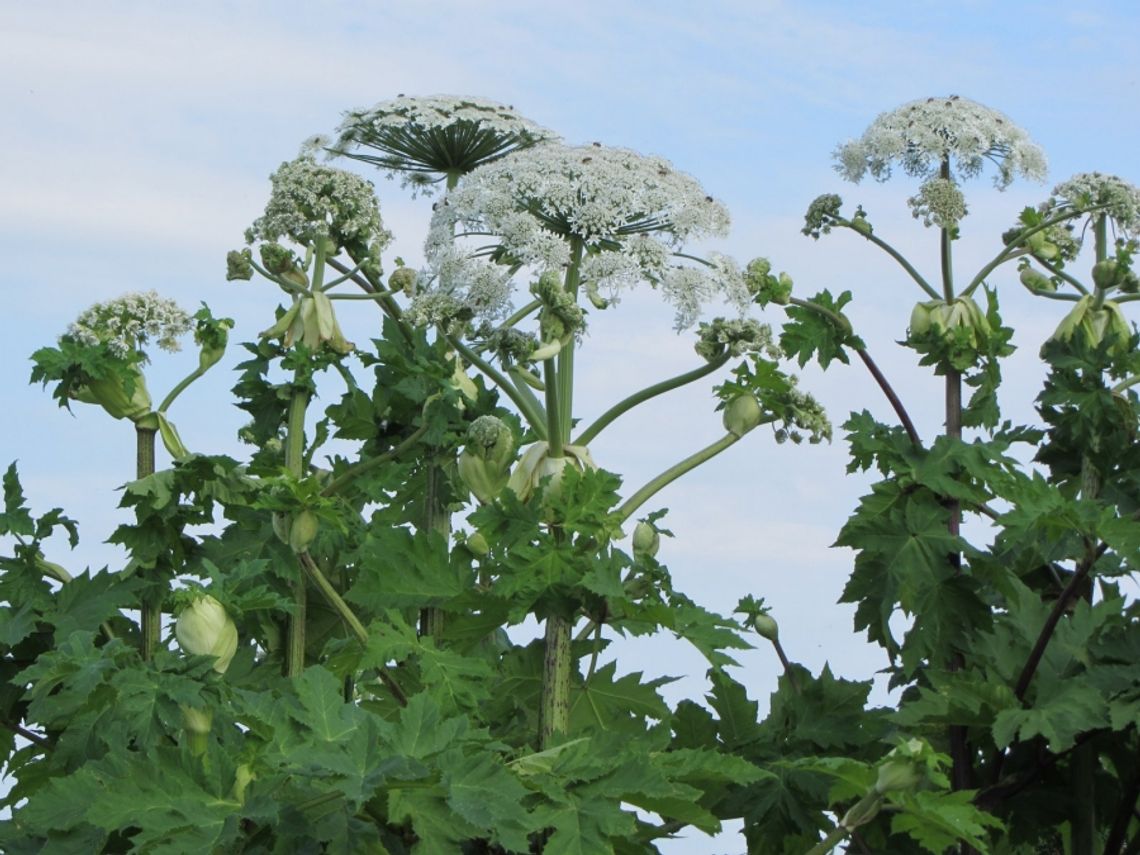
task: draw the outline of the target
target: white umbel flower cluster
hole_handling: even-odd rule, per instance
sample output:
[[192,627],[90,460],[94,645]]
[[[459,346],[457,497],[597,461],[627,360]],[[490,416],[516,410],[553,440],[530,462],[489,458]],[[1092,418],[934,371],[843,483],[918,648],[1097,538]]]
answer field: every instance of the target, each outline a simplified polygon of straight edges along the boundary
[[476,97],[443,96],[401,97],[381,102],[369,108],[348,112],[337,130],[337,139],[328,148],[331,154],[345,156],[373,164],[387,171],[390,178],[400,172],[408,184],[424,187],[442,175],[461,175],[481,165],[537,143],[557,139],[554,133],[519,115],[512,107]]
[[546,144],[522,151],[473,171],[437,205],[425,251],[438,287],[450,289],[460,273],[471,276],[475,265],[488,263],[473,259],[462,238],[469,236],[498,261],[545,271],[565,269],[571,262],[575,243],[581,246],[580,278],[590,292],[606,289],[612,293],[645,281],[658,288],[677,309],[678,328],[694,324],[703,303],[722,295],[742,309],[750,300],[740,272],[731,258],[714,255],[705,266],[681,265],[675,253],[686,240],[728,232],[728,212],[689,176],[675,170],[668,161],[619,148]]
[[1103,212],[1111,218],[1119,230],[1127,237],[1134,237],[1140,234],[1140,189],[1118,177],[1097,172],[1079,173],[1053,189],[1053,200],[1084,209],[1096,206],[1105,206]]
[[950,96],[912,101],[877,117],[862,136],[839,147],[835,154],[837,170],[848,180],[858,183],[867,172],[880,182],[890,177],[893,166],[898,165],[909,175],[926,178],[938,175],[944,158],[951,160],[960,179],[979,175],[988,160],[996,166],[995,185],[1004,190],[1018,174],[1034,180],[1043,180],[1047,171],[1044,152],[1031,140],[1026,132],[1001,113],[969,99]]
[[383,247],[391,238],[383,227],[373,185],[359,176],[347,171],[317,164],[311,156],[305,155],[284,164],[270,177],[272,190],[265,212],[246,233],[247,242],[252,243],[256,240],[276,241],[283,236],[304,246],[315,244],[318,240],[329,239],[339,248],[350,245],[366,246],[378,242]]
[[191,316],[170,299],[161,297],[155,290],[143,293],[133,292],[108,301],[95,304],[83,312],[69,327],[64,336],[80,343],[92,346],[105,345],[119,357],[142,349],[152,339],[161,349],[172,352],[180,350],[179,338],[189,332],[192,326]]

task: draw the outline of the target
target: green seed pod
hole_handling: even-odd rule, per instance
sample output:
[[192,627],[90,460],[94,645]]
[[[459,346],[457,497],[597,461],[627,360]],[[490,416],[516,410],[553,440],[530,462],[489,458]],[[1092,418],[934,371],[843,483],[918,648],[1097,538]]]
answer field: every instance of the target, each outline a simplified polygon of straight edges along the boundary
[[748,394],[741,394],[731,401],[725,409],[723,419],[724,428],[737,437],[741,437],[759,425],[763,416],[762,410],[755,396]]
[[632,551],[635,559],[656,557],[660,544],[660,536],[657,530],[649,523],[641,521],[636,524],[632,538]]
[[306,508],[293,517],[289,532],[289,545],[296,554],[306,551],[316,537],[320,527],[318,517],[311,511]]
[[214,670],[224,674],[236,652],[238,638],[236,627],[219,601],[208,595],[202,595],[178,615],[175,625],[175,636],[182,649],[189,654],[215,657]]

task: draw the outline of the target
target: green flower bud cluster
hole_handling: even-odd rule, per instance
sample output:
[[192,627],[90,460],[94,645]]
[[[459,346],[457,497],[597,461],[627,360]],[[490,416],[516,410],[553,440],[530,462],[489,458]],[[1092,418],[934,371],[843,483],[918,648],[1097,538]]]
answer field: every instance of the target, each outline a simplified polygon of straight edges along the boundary
[[99,405],[115,419],[126,419],[137,423],[151,413],[153,404],[146,386],[144,375],[137,365],[132,363],[124,367],[127,377],[114,376],[97,379],[91,379],[71,390],[70,397],[79,402]]
[[175,636],[184,652],[194,655],[215,657],[214,669],[220,673],[225,673],[236,651],[238,638],[236,626],[220,602],[211,596],[203,594],[180,612],[175,623]]
[[745,285],[756,303],[763,306],[773,303],[777,305],[787,305],[793,288],[793,281],[787,273],[782,272],[775,276],[771,275],[771,263],[766,258],[755,258],[747,266],[743,274]]
[[252,279],[254,272],[252,261],[252,254],[250,248],[245,248],[239,251],[233,250],[228,252],[226,258],[226,281],[232,281],[236,280],[247,281]]
[[543,494],[545,502],[549,503],[560,497],[564,470],[570,466],[582,471],[597,468],[587,447],[568,444],[563,446],[564,455],[556,458],[549,455],[549,444],[543,440],[533,444],[524,452],[511,474],[507,485],[521,501],[527,501],[540,486],[545,479],[549,478]]
[[[557,341],[562,342],[582,331],[585,325],[585,316],[583,310],[577,304],[574,296],[565,291],[560,277],[557,272],[547,271],[541,275],[538,281],[532,285],[531,291],[541,302],[543,306],[540,316],[541,337],[545,346]],[[533,362],[550,356],[536,357],[532,355]]]
[[717,318],[710,322],[701,322],[698,328],[698,341],[694,349],[704,359],[710,362],[726,354],[735,357],[754,352],[761,352],[772,359],[778,359],[784,355],[774,341],[771,328],[750,318],[741,318],[731,319]]
[[468,428],[466,445],[458,460],[458,471],[461,479],[481,503],[490,503],[507,484],[511,476],[510,465],[513,459],[514,439],[511,429],[500,419],[490,414],[477,418]]
[[928,753],[926,745],[921,739],[911,739],[892,750],[879,766],[875,790],[880,794],[899,791],[912,791],[926,781],[927,758],[923,756]]
[[401,265],[389,276],[388,285],[390,290],[395,291],[402,291],[407,297],[411,297],[415,296],[418,277],[417,272],[411,268]]
[[1069,342],[1079,338],[1089,347],[1097,347],[1110,335],[1113,340],[1108,351],[1115,355],[1123,355],[1128,352],[1132,329],[1124,316],[1119,304],[1111,300],[1105,300],[1096,308],[1094,295],[1084,295],[1061,322],[1051,337],[1051,341]]
[[922,220],[924,225],[928,227],[934,226],[950,230],[955,229],[959,223],[968,213],[964,194],[956,182],[942,177],[933,177],[926,180],[921,186],[917,195],[908,199],[914,218]]
[[805,215],[805,225],[802,229],[802,233],[818,240],[822,234],[828,234],[835,225],[839,224],[841,219],[840,212],[842,205],[842,198],[835,194],[822,194],[812,201]]

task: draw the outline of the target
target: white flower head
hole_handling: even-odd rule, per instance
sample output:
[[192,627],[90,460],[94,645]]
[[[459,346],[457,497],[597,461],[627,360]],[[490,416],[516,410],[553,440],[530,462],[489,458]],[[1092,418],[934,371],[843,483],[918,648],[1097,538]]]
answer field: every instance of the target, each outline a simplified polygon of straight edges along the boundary
[[1084,209],[1104,205],[1103,211],[1127,237],[1134,237],[1140,234],[1140,189],[1118,177],[1097,172],[1078,174],[1056,186],[1052,194],[1054,200]]
[[338,247],[351,246],[386,245],[391,236],[383,227],[373,185],[359,176],[347,171],[317,164],[311,156],[304,155],[285,163],[270,177],[272,191],[264,213],[245,234],[250,244],[258,239],[273,242],[284,236],[301,245],[311,245],[323,239],[330,239]]
[[348,112],[337,130],[338,138],[326,148],[334,155],[342,155],[368,163],[387,171],[389,178],[401,173],[406,184],[427,191],[440,176],[464,174],[479,166],[521,149],[558,138],[554,133],[519,115],[513,107],[480,98],[449,96],[401,97],[381,102],[369,108]]
[[105,302],[95,304],[83,312],[68,328],[65,337],[90,346],[105,345],[118,356],[126,356],[134,352],[141,352],[144,345],[153,340],[161,349],[173,352],[180,350],[179,338],[189,332],[192,326],[192,317],[172,300],[161,297],[153,290],[143,293],[133,292]]
[[893,166],[898,165],[909,175],[925,178],[938,176],[944,159],[950,161],[961,179],[979,175],[987,160],[996,165],[995,185],[1004,190],[1017,174],[1035,180],[1043,180],[1046,172],[1046,161],[1043,151],[1031,140],[1026,132],[1001,113],[969,99],[950,96],[916,100],[879,115],[860,138],[839,147],[835,153],[836,168],[848,181],[857,182],[868,172],[880,182],[890,177]]
[[580,276],[591,293],[605,288],[612,292],[646,281],[659,288],[678,309],[678,327],[692,325],[704,301],[721,294],[743,307],[748,297],[738,267],[724,256],[715,256],[705,267],[682,266],[673,254],[686,240],[727,233],[728,212],[691,177],[675,170],[668,161],[598,144],[582,147],[547,144],[522,151],[472,171],[437,205],[426,250],[429,265],[445,283],[445,269],[460,251],[454,233],[477,235],[482,253],[506,264],[558,271],[570,263],[575,246],[582,250]]

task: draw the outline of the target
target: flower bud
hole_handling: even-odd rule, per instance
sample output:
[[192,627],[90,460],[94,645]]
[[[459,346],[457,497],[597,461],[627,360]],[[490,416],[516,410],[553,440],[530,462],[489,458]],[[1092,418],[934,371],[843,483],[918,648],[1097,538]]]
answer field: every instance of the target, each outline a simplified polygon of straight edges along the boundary
[[635,527],[632,539],[632,548],[635,559],[656,557],[660,544],[660,536],[657,530],[649,523],[641,521]]
[[236,652],[238,637],[236,627],[221,604],[210,595],[202,595],[178,615],[175,625],[175,635],[181,648],[188,654],[215,657],[214,670],[224,674]]
[[458,460],[458,471],[461,479],[480,502],[490,503],[506,485],[510,476],[509,466],[513,456],[514,446],[513,434],[508,426],[495,416],[485,415],[475,420],[468,429],[466,445]]
[[518,497],[521,501],[527,501],[545,478],[549,478],[543,496],[546,502],[554,501],[560,496],[562,478],[565,468],[572,465],[580,471],[597,468],[587,447],[567,444],[563,446],[564,456],[557,458],[549,458],[549,444],[544,441],[539,441],[530,446],[519,460],[511,474],[507,485]]
[[849,809],[840,821],[840,826],[849,831],[853,830],[873,820],[880,812],[882,805],[882,795],[875,794],[866,796]]
[[1022,284],[1031,291],[1038,292],[1052,293],[1056,291],[1056,285],[1052,280],[1041,273],[1028,267],[1021,269],[1019,277]]
[[925,744],[920,740],[911,739],[891,751],[880,765],[875,789],[878,793],[883,794],[891,791],[912,790],[924,780],[924,762],[919,758]]
[[306,551],[317,535],[320,525],[317,517],[311,510],[305,509],[294,516],[289,531],[289,545],[296,554]]
[[137,366],[132,365],[129,369],[132,375],[133,387],[131,394],[127,395],[125,384],[119,377],[110,377],[91,381],[74,391],[71,397],[81,402],[99,405],[114,418],[119,419],[125,418],[134,422],[147,416],[152,410],[152,401],[146,386],[144,376]]
[[724,428],[739,438],[759,425],[763,416],[762,410],[755,396],[748,394],[741,394],[732,400],[725,409],[723,419]]
[[753,627],[759,635],[769,641],[774,643],[778,641],[778,625],[775,619],[768,613],[763,613],[755,616],[752,620]]
[[1106,291],[1114,287],[1117,283],[1120,273],[1117,260],[1109,258],[1096,263],[1092,269],[1092,276],[1095,286],[1102,291]]
[[481,532],[476,531],[467,536],[465,540],[466,547],[477,557],[485,557],[489,552],[489,546],[485,537]]
[[235,780],[231,792],[232,798],[240,804],[244,804],[245,798],[245,793],[248,786],[256,777],[248,764],[243,763],[238,766],[235,771]]
[[183,725],[188,732],[198,734],[208,734],[212,728],[213,712],[208,709],[195,709],[185,705],[181,705],[181,710],[183,714]]

